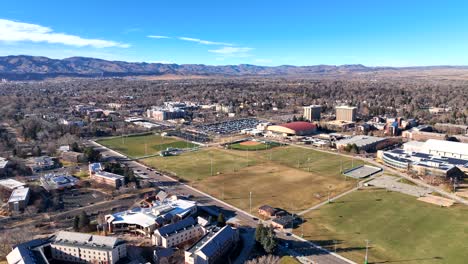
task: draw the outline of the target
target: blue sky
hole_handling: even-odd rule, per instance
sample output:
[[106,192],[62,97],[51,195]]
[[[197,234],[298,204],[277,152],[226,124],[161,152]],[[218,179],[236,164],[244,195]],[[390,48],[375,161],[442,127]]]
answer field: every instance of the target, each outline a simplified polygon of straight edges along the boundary
[[462,65],[468,65],[468,1],[423,1],[415,0],[369,1],[359,0],[349,1],[329,0],[287,1],[239,0],[233,1],[189,0],[185,1],[171,0],[79,0],[28,0],[2,0],[0,11],[0,56],[23,54],[62,58],[74,56],[84,56],[115,60],[222,65],[227,64],[287,65],[346,64],[362,64],[370,66]]

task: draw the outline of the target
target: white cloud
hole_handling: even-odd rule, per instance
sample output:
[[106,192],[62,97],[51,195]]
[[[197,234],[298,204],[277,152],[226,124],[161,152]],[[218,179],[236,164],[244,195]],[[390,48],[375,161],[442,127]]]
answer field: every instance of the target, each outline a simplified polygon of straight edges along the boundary
[[128,48],[130,45],[113,41],[98,39],[89,39],[63,33],[56,33],[50,28],[35,24],[26,23],[3,19],[0,19],[0,41],[11,42],[20,42],[24,41],[35,42],[45,42],[55,44],[60,44],[81,47],[88,46],[96,48],[104,48],[113,47]]
[[232,46],[234,45],[230,43],[218,42],[203,40],[196,38],[182,37],[178,37],[178,39],[186,41],[194,42],[206,45],[219,45],[228,46]]
[[258,63],[270,63],[273,61],[270,59],[264,59],[258,58],[260,59],[255,59],[255,62]]
[[149,35],[146,37],[150,38],[159,39],[168,39],[171,37],[159,35]]
[[209,52],[215,53],[226,57],[246,57],[251,56],[247,53],[252,50],[254,49],[247,47],[224,47],[217,49],[213,50],[209,50]]

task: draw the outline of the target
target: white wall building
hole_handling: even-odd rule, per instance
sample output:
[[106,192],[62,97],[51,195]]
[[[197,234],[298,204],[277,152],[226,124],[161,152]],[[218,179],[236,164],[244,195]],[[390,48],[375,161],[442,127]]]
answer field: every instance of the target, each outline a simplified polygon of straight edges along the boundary
[[52,259],[65,262],[96,263],[106,263],[113,264],[127,256],[126,242],[118,238],[93,235],[81,233],[60,231],[52,241],[51,244],[51,249]]
[[152,238],[153,245],[168,248],[177,246],[191,240],[196,239],[202,236],[206,233],[206,230],[200,225],[191,217],[189,217],[179,221],[175,223],[164,226],[156,230]]

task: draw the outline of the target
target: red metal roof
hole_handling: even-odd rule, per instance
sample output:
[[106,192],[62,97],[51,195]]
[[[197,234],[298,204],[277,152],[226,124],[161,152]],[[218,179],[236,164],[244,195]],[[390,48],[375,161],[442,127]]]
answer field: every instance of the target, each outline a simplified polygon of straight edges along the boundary
[[297,132],[298,131],[304,131],[316,129],[316,125],[308,122],[298,121],[296,122],[294,122],[282,124],[280,126],[288,128],[293,130]]

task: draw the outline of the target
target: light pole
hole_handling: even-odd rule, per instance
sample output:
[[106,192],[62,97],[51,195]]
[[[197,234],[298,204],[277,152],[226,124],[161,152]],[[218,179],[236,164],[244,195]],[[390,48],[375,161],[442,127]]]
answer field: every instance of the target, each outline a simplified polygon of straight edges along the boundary
[[249,195],[249,201],[250,213],[252,213],[252,193],[250,190]]
[[365,260],[364,264],[367,264],[368,262],[368,254],[369,240],[365,240],[366,242],[366,249]]

